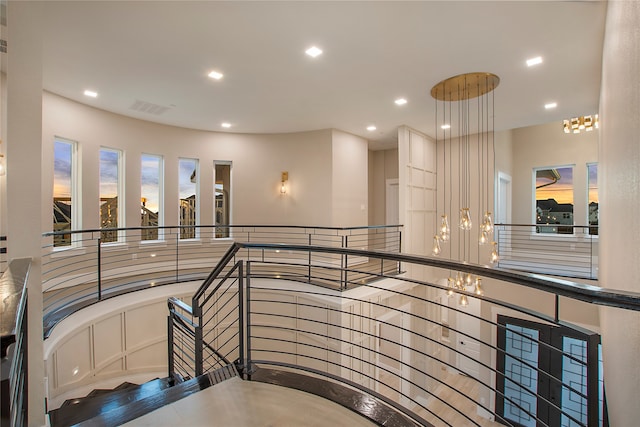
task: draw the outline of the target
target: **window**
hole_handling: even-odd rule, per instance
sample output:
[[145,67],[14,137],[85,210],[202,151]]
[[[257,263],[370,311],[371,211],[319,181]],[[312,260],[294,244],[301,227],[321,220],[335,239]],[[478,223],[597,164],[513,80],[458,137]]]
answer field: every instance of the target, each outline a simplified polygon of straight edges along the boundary
[[230,192],[231,188],[230,184],[231,162],[214,162],[215,173],[214,180],[214,189],[215,193],[214,202],[214,224],[216,225],[215,234],[216,238],[229,238],[230,210]]
[[[100,221],[100,227],[109,229],[123,227],[123,222],[121,219],[122,208],[119,198],[121,191],[120,166],[122,155],[121,151],[107,148],[100,148],[99,173]],[[112,230],[101,232],[102,243],[117,242],[119,239],[118,231]]]
[[[59,139],[54,140],[54,165],[53,188],[53,231],[68,231],[80,228],[79,201],[77,197],[76,162],[77,145],[76,142]],[[55,235],[53,243],[54,247],[60,247],[71,246],[73,241],[71,233],[62,235]]]
[[574,201],[573,192],[573,166],[564,166],[566,167],[547,168],[535,169],[535,197],[536,203],[535,212],[536,224],[543,224],[551,226],[536,226],[537,233],[573,234]]
[[162,190],[162,157],[156,155],[142,154],[141,159],[141,227],[156,227],[144,229],[141,233],[141,240],[158,240],[159,238],[157,227],[163,223],[160,219],[161,214],[160,210]]
[[597,163],[593,163],[591,164],[587,164],[588,180],[588,212],[589,234],[592,235],[598,235],[599,204],[598,194],[597,173]]
[[179,184],[180,210],[179,214],[181,230],[180,231],[180,239],[192,239],[197,237],[196,226],[198,223],[198,159],[179,159]]

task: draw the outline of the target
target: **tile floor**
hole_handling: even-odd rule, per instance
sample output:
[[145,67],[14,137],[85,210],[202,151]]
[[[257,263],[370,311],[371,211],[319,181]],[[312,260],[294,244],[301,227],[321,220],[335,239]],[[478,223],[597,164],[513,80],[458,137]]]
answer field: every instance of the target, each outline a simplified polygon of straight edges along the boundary
[[209,388],[166,406],[125,424],[126,427],[163,426],[198,427],[202,426],[247,427],[274,427],[295,426],[324,427],[330,426],[361,427],[370,427],[376,424],[339,405],[322,398],[303,392],[274,385],[256,382],[243,381],[237,377]]

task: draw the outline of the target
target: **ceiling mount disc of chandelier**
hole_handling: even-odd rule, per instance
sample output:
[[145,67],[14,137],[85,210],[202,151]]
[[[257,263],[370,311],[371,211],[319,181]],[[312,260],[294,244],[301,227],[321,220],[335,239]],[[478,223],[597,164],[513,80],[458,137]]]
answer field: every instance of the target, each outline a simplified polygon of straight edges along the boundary
[[472,72],[451,77],[440,82],[431,89],[431,96],[437,100],[446,101],[455,101],[471,99],[484,95],[492,91],[499,85],[500,79],[497,75],[485,72]]

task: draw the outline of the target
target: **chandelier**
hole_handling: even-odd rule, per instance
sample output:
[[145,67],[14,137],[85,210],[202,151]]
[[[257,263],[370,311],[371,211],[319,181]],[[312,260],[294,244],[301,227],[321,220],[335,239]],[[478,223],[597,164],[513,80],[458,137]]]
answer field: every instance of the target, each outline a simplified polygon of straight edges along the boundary
[[599,122],[598,115],[596,114],[593,116],[589,115],[572,118],[568,120],[567,119],[563,120],[563,127],[564,133],[572,133],[577,134],[584,130],[588,132],[599,127]]
[[[431,96],[435,99],[436,115],[436,145],[442,141],[444,170],[442,175],[444,179],[443,186],[444,193],[442,210],[434,239],[432,255],[440,255],[443,251],[442,244],[452,241],[449,219],[452,213],[453,200],[453,186],[457,185],[458,194],[456,204],[459,212],[457,237],[458,245],[458,258],[462,261],[468,262],[470,258],[471,244],[470,233],[475,223],[479,224],[477,245],[491,245],[490,264],[498,261],[497,245],[493,240],[493,218],[489,207],[490,189],[493,185],[494,155],[494,90],[501,80],[495,74],[483,72],[474,72],[455,76],[439,82],[431,90]],[[481,279],[467,274],[458,273],[448,279],[449,295],[453,295],[454,291],[473,289],[474,294],[483,295]],[[460,301],[461,306],[468,303],[466,296],[462,295]],[[473,197],[474,205],[472,205],[472,192],[477,189],[477,195]],[[454,184],[454,165],[457,178]]]

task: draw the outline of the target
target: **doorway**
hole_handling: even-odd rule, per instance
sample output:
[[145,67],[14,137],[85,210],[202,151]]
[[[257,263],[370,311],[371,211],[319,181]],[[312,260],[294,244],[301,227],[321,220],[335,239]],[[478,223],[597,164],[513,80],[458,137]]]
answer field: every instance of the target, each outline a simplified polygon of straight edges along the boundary
[[582,332],[564,327],[540,323],[499,315],[497,338],[498,347],[497,374],[496,414],[515,426],[524,427],[534,427],[541,425],[569,427],[578,426],[607,426],[604,393],[601,381],[600,338],[598,334],[586,331]]

